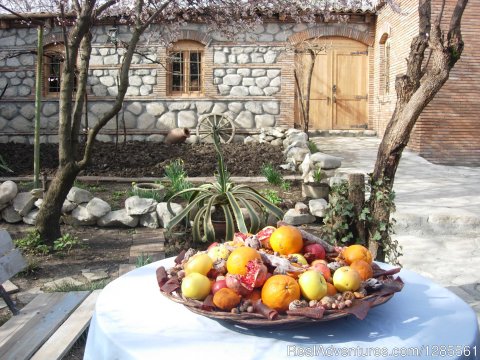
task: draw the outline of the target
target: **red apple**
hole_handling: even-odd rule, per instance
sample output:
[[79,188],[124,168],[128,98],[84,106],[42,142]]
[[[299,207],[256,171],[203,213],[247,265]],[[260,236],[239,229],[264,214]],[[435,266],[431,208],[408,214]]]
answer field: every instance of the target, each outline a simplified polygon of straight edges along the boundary
[[212,288],[212,294],[214,294],[219,290],[227,287],[226,280],[224,279],[220,280],[218,280],[213,283]]
[[316,260],[317,259],[325,259],[326,254],[325,250],[322,245],[315,243],[313,244],[311,244],[304,246],[304,250],[303,248],[305,254],[310,253],[311,255],[312,253]]
[[310,269],[312,269],[321,273],[322,273],[326,281],[329,282],[331,281],[331,272],[330,270],[323,260],[316,260],[312,262]]

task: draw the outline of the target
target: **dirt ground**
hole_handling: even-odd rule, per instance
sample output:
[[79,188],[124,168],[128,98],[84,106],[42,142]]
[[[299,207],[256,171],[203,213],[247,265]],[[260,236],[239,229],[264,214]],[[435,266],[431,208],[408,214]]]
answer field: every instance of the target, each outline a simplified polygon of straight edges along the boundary
[[[187,176],[212,176],[216,168],[216,154],[213,144],[189,144],[167,145],[162,143],[136,142],[119,143],[116,147],[114,143],[103,143],[97,142],[94,149],[92,163],[81,175],[111,176],[126,177],[162,177],[164,173],[164,167],[172,160],[179,158],[183,159]],[[259,176],[262,165],[268,163],[278,166],[283,163],[283,155],[281,149],[267,144],[223,144],[222,148],[227,169],[232,176]],[[0,144],[0,153],[13,172],[9,173],[0,170],[0,176],[24,176],[33,174],[33,145],[10,144]],[[40,151],[41,170],[49,175],[54,173],[58,165],[58,146],[53,144],[42,144]]]

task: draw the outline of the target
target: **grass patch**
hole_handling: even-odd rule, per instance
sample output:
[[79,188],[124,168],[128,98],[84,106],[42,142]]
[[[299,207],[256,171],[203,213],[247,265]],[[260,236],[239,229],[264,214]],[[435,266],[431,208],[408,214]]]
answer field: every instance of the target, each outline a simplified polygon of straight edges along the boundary
[[61,292],[84,291],[92,291],[104,288],[110,281],[110,279],[98,280],[100,281],[89,282],[79,285],[67,282],[63,282],[60,284],[46,290],[46,292]]
[[312,154],[319,152],[319,150],[317,144],[310,140],[309,140],[307,145],[309,149]]
[[137,256],[136,261],[136,268],[138,268],[149,264],[152,263],[152,258],[147,254],[141,253],[141,255]]
[[9,320],[12,316],[10,313],[6,313],[4,314],[0,314],[0,326],[1,326]]
[[268,183],[269,183],[276,186],[280,186],[283,182],[283,178],[280,172],[276,169],[275,168],[272,163],[267,163],[269,164],[264,164],[261,169],[261,172],[263,176],[267,179]]

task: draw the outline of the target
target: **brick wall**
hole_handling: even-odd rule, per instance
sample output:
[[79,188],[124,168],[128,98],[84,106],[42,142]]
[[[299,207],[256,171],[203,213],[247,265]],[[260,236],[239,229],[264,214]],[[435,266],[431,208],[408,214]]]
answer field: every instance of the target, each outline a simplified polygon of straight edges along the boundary
[[[449,80],[423,112],[416,125],[409,143],[409,147],[427,159],[435,163],[455,165],[480,166],[480,122],[477,117],[480,112],[480,103],[477,98],[480,94],[480,84],[478,80],[480,76],[480,40],[478,36],[480,29],[480,23],[476,15],[480,9],[480,2],[474,1],[468,3],[463,19],[462,31],[465,44],[463,55],[450,74]],[[391,9],[386,7],[380,11],[377,21],[375,67],[375,108],[377,117],[373,124],[378,133],[382,134],[395,106],[395,91],[391,88],[391,95],[382,98],[378,84],[380,83],[379,42],[385,28],[391,27],[392,64],[390,76],[392,85],[396,74],[404,72],[406,65],[405,59],[408,53],[410,40],[418,31],[418,16],[416,8],[418,1],[414,0],[405,0],[401,2],[402,10],[409,15],[404,16],[393,13]],[[444,15],[444,23],[448,24],[456,0],[447,0]],[[441,1],[434,1],[433,16],[437,15]]]

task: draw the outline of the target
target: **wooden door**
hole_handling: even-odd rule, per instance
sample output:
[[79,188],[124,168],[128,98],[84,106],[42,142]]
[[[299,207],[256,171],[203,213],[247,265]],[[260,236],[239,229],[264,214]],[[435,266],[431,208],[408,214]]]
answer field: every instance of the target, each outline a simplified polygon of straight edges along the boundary
[[344,49],[338,49],[333,52],[334,57],[334,80],[332,85],[333,109],[333,129],[347,129],[366,128],[368,124],[368,95],[367,91],[368,87],[368,51],[358,46],[350,46]]
[[326,52],[316,55],[313,71],[310,98],[310,128],[315,129],[319,129],[328,128],[331,123],[332,113],[330,92],[331,74],[329,70],[331,60]]
[[[319,130],[342,129],[353,129],[366,127],[368,123],[368,47],[352,39],[332,37],[318,39],[319,44],[327,45],[325,52],[317,52],[312,77],[310,96],[310,128]],[[308,69],[311,62],[310,54],[303,54],[297,58],[303,69]],[[300,107],[297,102],[296,120],[302,118]],[[302,73],[302,84],[305,88],[306,72]]]

